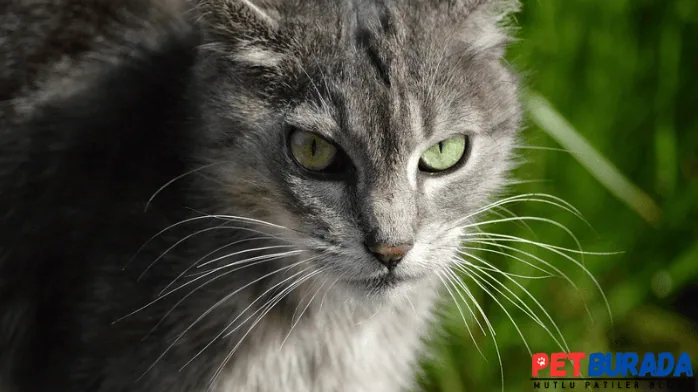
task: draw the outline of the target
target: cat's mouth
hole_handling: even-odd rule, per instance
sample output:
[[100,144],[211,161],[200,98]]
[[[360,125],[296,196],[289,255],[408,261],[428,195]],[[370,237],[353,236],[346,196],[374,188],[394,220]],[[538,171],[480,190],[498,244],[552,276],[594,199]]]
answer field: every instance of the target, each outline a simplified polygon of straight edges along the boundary
[[356,278],[348,280],[349,283],[361,286],[370,290],[385,290],[417,280],[419,279],[413,276],[399,275],[392,272],[387,272],[378,276],[363,278]]

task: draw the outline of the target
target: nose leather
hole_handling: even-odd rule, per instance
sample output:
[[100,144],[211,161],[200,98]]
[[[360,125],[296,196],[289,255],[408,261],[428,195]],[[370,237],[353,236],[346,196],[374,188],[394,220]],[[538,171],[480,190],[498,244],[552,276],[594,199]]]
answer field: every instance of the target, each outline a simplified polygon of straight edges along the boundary
[[408,244],[408,243],[392,245],[380,244],[373,244],[367,243],[366,245],[368,249],[376,258],[380,262],[391,270],[397,266],[404,257],[407,252],[413,247],[413,244]]

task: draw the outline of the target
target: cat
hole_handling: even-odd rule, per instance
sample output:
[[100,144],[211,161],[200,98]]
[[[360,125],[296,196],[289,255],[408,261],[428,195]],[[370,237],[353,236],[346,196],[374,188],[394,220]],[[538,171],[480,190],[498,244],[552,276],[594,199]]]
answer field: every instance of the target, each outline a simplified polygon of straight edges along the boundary
[[518,6],[514,0],[204,0],[193,3],[175,0],[21,0],[0,4],[0,343],[0,389],[4,392],[53,391],[77,392],[404,391],[416,388],[415,377],[443,284],[442,277],[455,263],[464,223],[472,221],[506,184],[521,119],[516,74],[501,60],[510,35],[505,23]]

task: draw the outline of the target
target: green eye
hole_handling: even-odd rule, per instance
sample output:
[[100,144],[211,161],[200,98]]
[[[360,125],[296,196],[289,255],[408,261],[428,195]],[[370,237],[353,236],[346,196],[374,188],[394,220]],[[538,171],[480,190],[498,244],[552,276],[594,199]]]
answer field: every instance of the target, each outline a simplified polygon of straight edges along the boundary
[[290,147],[291,153],[298,164],[310,171],[322,171],[328,168],[335,160],[337,156],[337,148],[325,139],[313,133],[302,131],[294,131],[290,137]]
[[439,142],[433,145],[422,154],[419,161],[419,170],[427,172],[438,172],[446,170],[454,166],[461,161],[465,153],[467,140],[466,135],[457,135]]

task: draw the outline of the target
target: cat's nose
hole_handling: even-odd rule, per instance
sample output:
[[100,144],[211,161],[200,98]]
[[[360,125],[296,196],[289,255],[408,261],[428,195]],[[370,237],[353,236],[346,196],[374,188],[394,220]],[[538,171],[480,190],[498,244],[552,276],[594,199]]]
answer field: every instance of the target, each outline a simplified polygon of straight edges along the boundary
[[413,244],[407,243],[393,245],[377,244],[367,243],[366,245],[368,249],[380,262],[391,270],[395,268],[404,257],[407,252],[413,247]]

